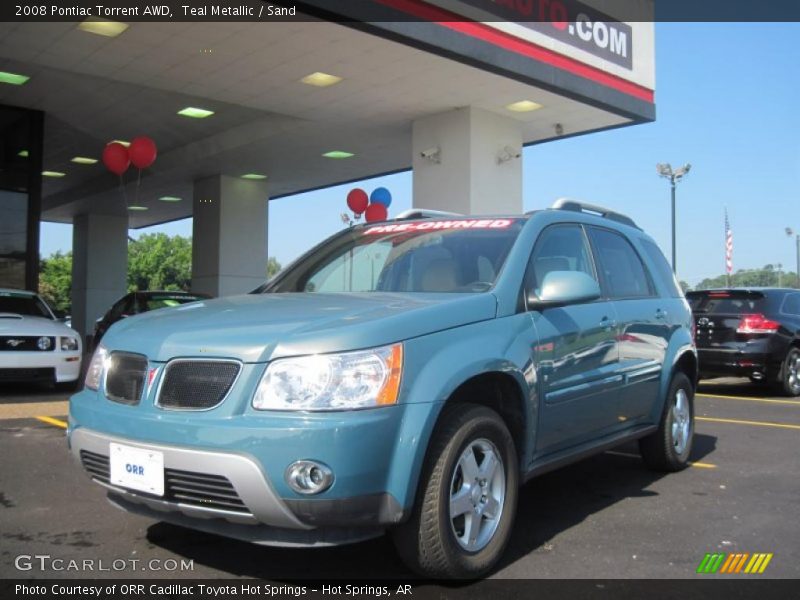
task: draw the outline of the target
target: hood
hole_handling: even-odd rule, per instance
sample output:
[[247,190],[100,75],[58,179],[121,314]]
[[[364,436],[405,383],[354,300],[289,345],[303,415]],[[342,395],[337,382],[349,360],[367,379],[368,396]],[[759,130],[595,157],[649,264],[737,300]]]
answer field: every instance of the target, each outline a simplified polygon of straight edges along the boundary
[[0,313],[0,336],[65,336],[78,337],[77,332],[67,326],[60,321],[56,321],[42,317],[26,315],[21,315],[14,313]]
[[109,348],[141,353],[156,361],[165,361],[178,356],[231,357],[247,362],[261,362],[283,356],[352,350],[382,345],[496,317],[496,299],[492,294],[370,293],[353,294],[287,293],[283,294],[250,294],[194,303],[179,307],[158,310],[127,318],[111,327],[103,339],[103,345]]

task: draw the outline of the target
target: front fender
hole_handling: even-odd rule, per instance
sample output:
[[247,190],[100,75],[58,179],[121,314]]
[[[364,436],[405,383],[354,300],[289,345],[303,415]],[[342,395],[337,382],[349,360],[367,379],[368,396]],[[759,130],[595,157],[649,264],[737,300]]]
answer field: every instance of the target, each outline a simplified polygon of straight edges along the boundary
[[[465,382],[476,376],[493,372],[506,374],[516,382],[524,399],[525,431],[535,431],[536,408],[535,371],[532,365],[530,343],[532,323],[528,314],[521,314],[439,332],[405,342],[405,361],[403,377],[403,402],[408,404],[397,440],[388,481],[388,488],[406,510],[413,506],[419,479],[434,429],[444,406],[455,390]],[[526,438],[521,465],[527,464],[532,440]]]

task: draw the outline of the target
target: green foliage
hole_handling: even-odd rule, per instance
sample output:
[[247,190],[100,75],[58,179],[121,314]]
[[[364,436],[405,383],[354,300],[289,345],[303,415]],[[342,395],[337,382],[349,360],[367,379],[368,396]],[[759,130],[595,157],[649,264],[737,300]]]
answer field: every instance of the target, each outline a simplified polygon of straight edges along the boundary
[[701,281],[694,289],[700,290],[705,289],[732,287],[784,287],[797,288],[797,276],[794,272],[778,271],[774,265],[768,264],[760,269],[752,269],[740,270],[732,274],[729,283],[726,275],[722,275],[712,278],[707,278]]
[[70,298],[72,275],[72,252],[65,253],[57,252],[46,259],[42,259],[40,265],[39,287],[38,291],[54,310],[69,313],[71,306],[71,296]]
[[276,275],[282,268],[281,264],[279,263],[275,257],[269,257],[267,264],[267,279],[270,279]]
[[[128,291],[143,290],[190,290],[191,280],[192,242],[191,238],[179,236],[169,236],[163,233],[144,234],[137,240],[130,240],[128,246],[128,258],[127,287]],[[72,252],[65,253],[57,252],[47,258],[41,260],[39,292],[54,309],[69,313],[71,309]],[[269,257],[266,268],[267,279],[271,278],[281,270],[281,264],[273,257]]]
[[155,233],[141,235],[137,240],[128,241],[128,261],[127,284],[128,291],[143,290],[189,290],[191,285],[191,267],[192,253],[191,238],[179,236],[169,236],[163,233]]

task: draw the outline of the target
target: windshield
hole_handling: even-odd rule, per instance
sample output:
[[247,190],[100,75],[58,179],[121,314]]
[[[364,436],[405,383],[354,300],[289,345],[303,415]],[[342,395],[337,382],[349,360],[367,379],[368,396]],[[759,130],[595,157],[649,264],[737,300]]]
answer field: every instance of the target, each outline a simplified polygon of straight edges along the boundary
[[39,297],[26,294],[18,294],[11,292],[0,292],[0,313],[12,313],[21,315],[42,317],[52,319],[52,315],[45,304]]
[[436,292],[471,293],[485,291],[492,287],[523,224],[522,219],[462,219],[450,221],[432,220],[386,224],[354,228],[332,238],[305,256],[271,282],[259,288],[256,292],[315,292],[326,293],[349,292]]

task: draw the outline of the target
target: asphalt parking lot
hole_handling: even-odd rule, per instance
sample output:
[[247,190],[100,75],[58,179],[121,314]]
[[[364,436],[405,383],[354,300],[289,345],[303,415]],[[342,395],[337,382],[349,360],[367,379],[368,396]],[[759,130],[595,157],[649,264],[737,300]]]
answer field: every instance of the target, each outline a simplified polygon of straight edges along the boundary
[[[654,475],[642,466],[635,446],[623,447],[535,479],[523,488],[513,539],[494,578],[697,578],[746,576],[695,574],[706,553],[774,553],[767,569],[754,577],[793,578],[800,576],[800,520],[797,515],[800,486],[800,401],[771,395],[770,389],[738,380],[702,382],[696,401],[696,435],[691,468],[669,476]],[[259,547],[132,516],[108,505],[101,487],[91,484],[67,452],[62,425],[66,411],[66,396],[22,386],[0,391],[0,577],[181,577],[204,578],[255,577],[282,581],[297,578],[400,578],[412,575],[401,565],[388,538],[337,548],[306,550]],[[48,555],[53,559],[102,561],[106,568],[118,559],[128,561],[122,571],[67,571],[34,562],[30,570],[20,571],[14,565],[19,555]],[[180,561],[191,561],[192,567],[180,570]]]

